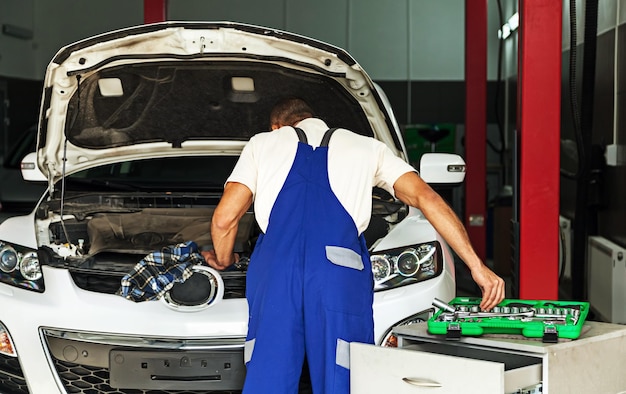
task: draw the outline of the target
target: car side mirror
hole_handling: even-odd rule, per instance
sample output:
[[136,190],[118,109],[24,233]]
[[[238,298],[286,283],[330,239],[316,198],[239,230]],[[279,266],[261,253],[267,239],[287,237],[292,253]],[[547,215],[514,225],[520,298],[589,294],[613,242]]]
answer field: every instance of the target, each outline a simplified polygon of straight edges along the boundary
[[459,184],[463,182],[465,177],[465,162],[462,157],[456,154],[444,153],[424,153],[421,158],[419,171],[421,178],[426,182],[432,185],[445,184]]
[[42,182],[40,181],[46,182],[48,181],[47,177],[42,173],[37,164],[37,152],[31,152],[24,157],[21,162],[21,172],[22,176],[25,181]]

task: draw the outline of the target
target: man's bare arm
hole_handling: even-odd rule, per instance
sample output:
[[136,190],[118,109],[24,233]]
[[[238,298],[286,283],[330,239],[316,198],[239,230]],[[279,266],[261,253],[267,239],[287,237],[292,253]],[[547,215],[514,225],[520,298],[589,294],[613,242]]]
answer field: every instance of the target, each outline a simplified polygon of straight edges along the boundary
[[204,252],[203,254],[208,264],[212,267],[221,270],[226,268],[235,262],[233,250],[238,228],[239,221],[251,205],[253,200],[253,195],[249,188],[241,183],[231,182],[226,184],[223,195],[214,212],[211,224],[211,236],[213,244],[214,252]]
[[491,309],[504,299],[505,294],[504,281],[485,265],[475,253],[466,230],[457,216],[443,198],[437,193],[414,172],[410,172],[401,176],[394,185],[395,196],[405,203],[421,210],[424,215],[469,268],[473,279],[482,290],[483,298],[480,307],[485,310]]

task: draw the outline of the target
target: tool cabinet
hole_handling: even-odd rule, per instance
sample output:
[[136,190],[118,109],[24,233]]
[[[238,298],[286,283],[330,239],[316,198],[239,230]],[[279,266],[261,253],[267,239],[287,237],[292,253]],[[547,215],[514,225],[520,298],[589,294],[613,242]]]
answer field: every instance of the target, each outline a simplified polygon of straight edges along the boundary
[[623,370],[626,363],[626,326],[601,322],[587,321],[578,340],[561,339],[556,343],[545,343],[540,340],[511,335],[487,335],[476,337],[462,337],[458,340],[447,340],[445,336],[429,334],[426,322],[394,328],[394,332],[398,337],[398,348],[387,348],[371,345],[352,343],[350,349],[351,393],[356,394],[391,392],[400,394],[421,392],[498,394],[507,393],[543,394],[598,393],[615,394],[626,391],[626,375]]

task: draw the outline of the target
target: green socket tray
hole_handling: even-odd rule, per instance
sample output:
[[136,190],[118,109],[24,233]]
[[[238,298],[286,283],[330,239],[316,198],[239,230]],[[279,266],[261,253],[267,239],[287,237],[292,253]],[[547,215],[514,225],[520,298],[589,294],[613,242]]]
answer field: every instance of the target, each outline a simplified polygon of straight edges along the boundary
[[433,334],[446,335],[447,339],[458,339],[462,336],[479,336],[485,334],[501,334],[522,335],[529,338],[541,338],[545,342],[558,342],[558,338],[576,339],[580,336],[581,330],[589,311],[589,302],[505,299],[490,311],[480,311],[479,305],[482,298],[474,297],[456,297],[448,303],[435,299],[432,304],[440,309],[427,321],[429,333]]

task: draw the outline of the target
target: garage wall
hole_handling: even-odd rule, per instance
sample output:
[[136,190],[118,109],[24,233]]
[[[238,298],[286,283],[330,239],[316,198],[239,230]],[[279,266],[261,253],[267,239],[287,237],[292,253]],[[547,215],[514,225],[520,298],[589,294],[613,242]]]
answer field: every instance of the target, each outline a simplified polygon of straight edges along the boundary
[[[434,2],[430,0],[401,0],[390,2],[374,0],[321,0],[313,2],[305,0],[266,0],[262,2],[251,0],[168,0],[168,20],[230,20],[288,30],[310,36],[347,49],[367,69],[374,79],[395,80],[463,80],[464,38],[464,12],[465,0],[448,0],[444,2]],[[60,47],[89,36],[143,22],[143,0],[109,0],[102,2],[74,0],[2,0],[0,4],[0,22],[32,31],[32,38],[22,39],[0,34],[0,75],[31,79],[41,79],[46,65]],[[495,58],[497,21],[495,0],[489,0],[490,14],[490,59]],[[489,68],[489,79],[495,79],[495,69]]]
[[[34,0],[2,0],[0,3],[0,22],[3,32],[0,36],[0,76],[35,79],[38,74],[36,58],[38,52],[34,37]],[[6,28],[10,30],[10,34],[5,32]]]
[[0,76],[34,80],[42,80],[48,63],[57,51],[63,46],[81,39],[110,30],[143,23],[143,1],[135,0],[109,0],[101,2],[74,0],[1,0],[0,5],[0,24],[9,25],[31,33],[31,38],[18,37],[4,33],[0,35]]
[[73,0],[29,0],[34,2],[35,40],[37,47],[37,74],[33,78],[42,79],[48,63],[61,47],[84,38],[112,30],[143,23],[143,1],[137,0],[117,0],[95,1]]

